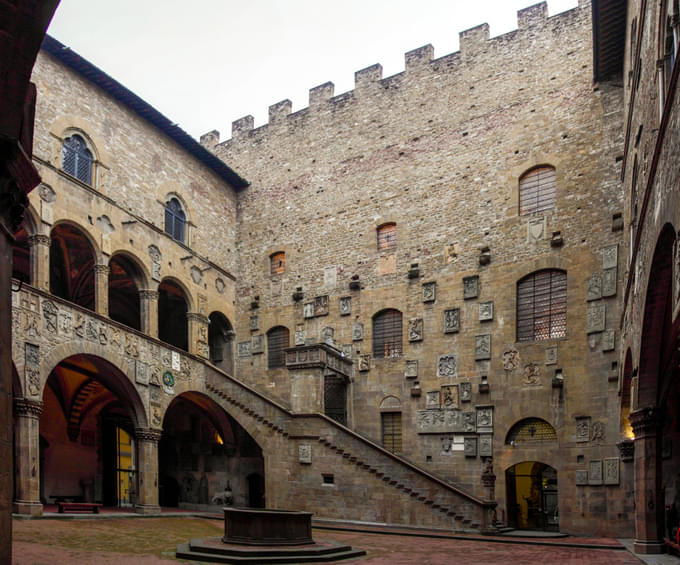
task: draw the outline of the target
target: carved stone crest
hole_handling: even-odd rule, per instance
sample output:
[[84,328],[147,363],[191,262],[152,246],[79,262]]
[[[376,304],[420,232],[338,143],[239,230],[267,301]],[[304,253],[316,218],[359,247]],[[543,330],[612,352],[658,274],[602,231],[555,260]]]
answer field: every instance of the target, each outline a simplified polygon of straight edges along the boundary
[[370,367],[370,355],[361,355],[359,358],[359,371],[363,372],[368,371],[369,371]]
[[429,282],[423,284],[422,288],[422,292],[423,302],[434,302],[436,298],[436,282]]
[[443,408],[459,408],[459,389],[458,385],[445,385],[441,387],[441,404]]
[[583,486],[588,485],[588,471],[586,470],[576,470],[575,473],[575,482],[576,486]]
[[592,442],[600,442],[604,441],[605,437],[605,427],[603,422],[597,421],[592,424]]
[[486,407],[477,407],[476,410],[477,419],[476,417],[477,431],[479,432],[486,431],[491,432],[493,427],[493,407],[488,406]]
[[330,296],[326,295],[315,297],[314,304],[314,316],[320,316],[327,315],[329,312],[329,297]]
[[315,317],[314,316],[315,306],[315,302],[307,302],[303,304],[303,317],[306,319]]
[[471,437],[465,437],[464,440],[464,453],[465,457],[477,457],[477,438]]
[[508,348],[503,354],[503,367],[506,373],[510,373],[516,369],[519,365],[520,361],[520,357],[518,351],[513,348]]
[[331,327],[324,327],[321,332],[320,341],[323,343],[334,344],[334,329]]
[[440,409],[440,393],[439,389],[434,391],[430,391],[426,392],[426,409]]
[[305,345],[305,333],[303,329],[297,329],[294,334],[294,339],[296,347],[297,346],[301,345]]
[[192,266],[190,269],[190,275],[192,280],[195,284],[199,284],[202,280],[203,276],[202,271],[196,266]]
[[455,354],[448,354],[444,355],[440,355],[438,358],[437,369],[437,377],[456,377],[457,373],[457,360]]
[[558,346],[552,346],[545,349],[545,365],[552,365],[557,364],[558,360]]
[[444,311],[444,333],[455,333],[460,331],[460,308],[452,308]]
[[603,269],[608,269],[612,268],[617,267],[618,251],[618,244],[602,248],[602,263]]
[[619,458],[605,458],[603,462],[604,462],[604,485],[619,485]]
[[58,310],[55,304],[48,300],[44,300],[42,306],[44,323],[44,327],[48,332],[53,333],[57,333],[57,316]]
[[524,379],[523,384],[527,385],[536,386],[541,385],[540,374],[540,366],[534,363],[527,363],[524,368]]
[[591,333],[601,332],[605,330],[605,321],[606,307],[604,302],[597,302],[589,305],[587,310],[586,327],[586,332],[590,334]]
[[407,360],[406,363],[405,374],[405,378],[409,378],[409,379],[418,377],[418,360]]
[[40,363],[40,357],[39,350],[40,352],[39,346],[31,343],[25,342],[25,366],[39,367]]
[[597,300],[602,298],[602,278],[599,273],[595,273],[588,279],[587,284],[587,291],[586,300],[589,301]]
[[460,398],[461,402],[470,402],[472,395],[472,389],[471,382],[468,381],[460,383]]
[[476,418],[476,412],[468,411],[470,412],[463,412],[463,431],[466,433],[472,433],[476,432],[477,423]]
[[532,219],[527,222],[527,241],[530,243],[539,241],[545,239],[546,235],[546,218],[538,218],[536,219]]
[[251,354],[251,341],[245,341],[243,342],[239,342],[237,346],[238,356],[242,358],[245,357],[249,357]]
[[215,281],[215,286],[218,293],[223,294],[226,286],[224,280],[218,277]]
[[152,279],[155,281],[160,282],[161,278],[161,265],[162,255],[158,247],[152,244],[148,248],[148,252],[152,262]]
[[475,360],[487,360],[491,358],[491,334],[485,334],[481,335],[475,335]]
[[589,460],[588,477],[588,485],[601,485],[603,481],[603,477],[602,460]]
[[576,419],[576,443],[587,443],[590,439],[590,417],[582,417]]
[[463,278],[463,297],[465,300],[470,299],[477,298],[479,294],[479,277],[476,275],[472,276]]
[[421,341],[423,340],[423,318],[415,318],[409,320],[408,325],[408,338],[410,342]]
[[605,330],[602,335],[602,350],[606,352],[606,351],[610,351],[614,350],[616,345],[615,338],[615,330]]
[[364,330],[363,325],[364,324],[360,322],[356,322],[353,326],[352,331],[352,340],[355,341],[359,341],[363,340]]
[[259,354],[264,353],[264,334],[259,334],[251,336],[251,354]]
[[617,269],[618,268],[614,267],[609,269],[605,269],[603,274],[602,295],[604,297],[611,297],[616,295],[617,291]]
[[309,444],[300,444],[298,447],[299,462],[303,464],[312,464],[312,446]]
[[249,323],[249,327],[250,331],[254,331],[258,330],[259,326],[259,316],[255,315],[251,316],[250,315]]
[[340,315],[342,316],[351,315],[351,297],[341,297],[339,301],[339,307]]
[[492,300],[488,302],[482,302],[478,304],[479,312],[479,320],[480,322],[493,320],[493,310],[494,304]]
[[140,360],[135,360],[135,382],[144,385],[148,385],[149,383],[148,365]]
[[493,454],[492,444],[492,440],[493,436],[490,434],[481,434],[479,437],[479,455],[483,457],[491,457]]

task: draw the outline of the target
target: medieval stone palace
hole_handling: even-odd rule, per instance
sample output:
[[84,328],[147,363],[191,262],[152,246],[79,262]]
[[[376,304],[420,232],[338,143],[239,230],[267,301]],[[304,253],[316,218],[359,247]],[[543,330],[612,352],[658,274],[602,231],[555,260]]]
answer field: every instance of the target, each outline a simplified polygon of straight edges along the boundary
[[331,82],[310,89],[308,107],[293,113],[289,99],[270,105],[268,124],[255,128],[251,115],[234,122],[229,140],[212,130],[196,141],[123,85],[53,38],[46,36],[31,77],[37,88],[32,160],[41,178],[14,241],[12,299],[15,513],[40,515],[44,505],[70,499],[157,513],[161,507],[204,509],[231,496],[234,505],[308,510],[323,518],[492,532],[500,526],[636,539],[636,552],[662,552],[667,534],[666,507],[680,506],[680,244],[678,55],[680,16],[677,0],[580,0],[577,8],[549,17],[546,2],[518,11],[516,30],[493,38],[486,23],[460,33],[460,51],[437,57],[429,44],[405,54],[405,71],[385,78],[379,64],[355,72],[355,89],[337,95]]

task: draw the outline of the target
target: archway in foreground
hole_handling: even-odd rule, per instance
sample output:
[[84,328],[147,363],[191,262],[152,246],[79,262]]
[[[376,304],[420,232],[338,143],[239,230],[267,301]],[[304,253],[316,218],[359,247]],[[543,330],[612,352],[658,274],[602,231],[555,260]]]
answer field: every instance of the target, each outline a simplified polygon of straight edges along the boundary
[[[261,448],[243,427],[210,398],[198,392],[187,392],[173,399],[166,412],[163,424],[163,432],[159,447],[159,497],[161,506],[194,509],[214,509],[216,504],[224,505],[224,498],[230,498],[234,506],[257,506],[264,503],[264,461]],[[262,478],[261,496],[253,501],[250,476],[254,474]]]
[[89,355],[74,355],[61,361],[50,373],[43,394],[43,408],[40,420],[40,452],[41,472],[40,499],[43,504],[62,502],[97,502],[106,506],[133,507],[137,502],[138,485],[137,480],[138,461],[135,440],[135,428],[145,425],[139,415],[144,405],[126,376],[118,369],[103,359]]
[[558,531],[559,527],[557,471],[548,465],[540,462],[528,461],[514,465],[506,470],[507,507],[508,513],[508,525],[514,528],[519,529]]

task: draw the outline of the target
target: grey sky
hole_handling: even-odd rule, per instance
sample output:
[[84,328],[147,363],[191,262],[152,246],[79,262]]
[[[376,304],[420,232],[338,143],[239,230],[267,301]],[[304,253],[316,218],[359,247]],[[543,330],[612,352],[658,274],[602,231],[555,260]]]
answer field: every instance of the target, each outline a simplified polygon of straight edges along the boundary
[[[62,0],[47,32],[105,71],[196,137],[217,128],[223,140],[230,137],[232,121],[251,113],[257,126],[267,122],[268,106],[286,98],[292,100],[294,111],[308,106],[308,89],[331,80],[337,94],[353,89],[354,72],[375,63],[382,64],[384,77],[403,71],[405,52],[429,43],[433,44],[436,58],[458,50],[458,32],[485,22],[489,23],[492,37],[516,29],[516,11],[534,3],[530,0],[389,0],[345,0],[339,3],[322,0],[148,0]],[[577,0],[550,0],[548,4],[550,16],[576,6]]]

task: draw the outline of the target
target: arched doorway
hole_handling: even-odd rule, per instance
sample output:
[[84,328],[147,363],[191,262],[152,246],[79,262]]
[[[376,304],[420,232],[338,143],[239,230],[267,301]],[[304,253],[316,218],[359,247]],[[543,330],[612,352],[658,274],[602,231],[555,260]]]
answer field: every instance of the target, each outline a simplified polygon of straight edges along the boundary
[[557,470],[541,462],[529,461],[516,464],[506,470],[506,480],[508,515],[508,525],[514,528],[535,530],[558,531],[559,527]]
[[61,501],[86,502],[98,502],[107,506],[132,507],[137,503],[137,453],[134,436],[136,427],[140,426],[138,415],[143,412],[143,406],[134,388],[122,372],[105,360],[89,355],[73,355],[60,362],[49,375],[43,394],[43,408],[40,420],[41,500],[47,504]]
[[[249,476],[256,473],[264,478],[264,461],[261,448],[247,432],[213,400],[198,392],[187,392],[173,399],[165,414],[159,448],[160,490],[159,494],[161,506],[177,506],[189,509],[202,509],[215,503],[226,490],[231,491],[232,504],[236,506],[251,506],[253,501]],[[259,499],[264,500],[264,479],[262,479],[262,493]]]
[[108,300],[109,306],[109,318],[139,331],[141,330],[140,288],[144,287],[144,278],[138,265],[130,258],[123,254],[115,254],[109,262],[109,279],[108,284],[109,296]]
[[188,301],[184,291],[176,282],[166,279],[160,283],[158,290],[159,294],[158,313],[158,325],[159,339],[167,343],[188,352],[188,322],[187,318],[188,306]]
[[50,292],[54,295],[79,305],[93,311],[95,307],[95,294],[94,273],[95,253],[93,247],[88,239],[81,230],[69,224],[59,224],[53,228],[51,234],[50,257]]

